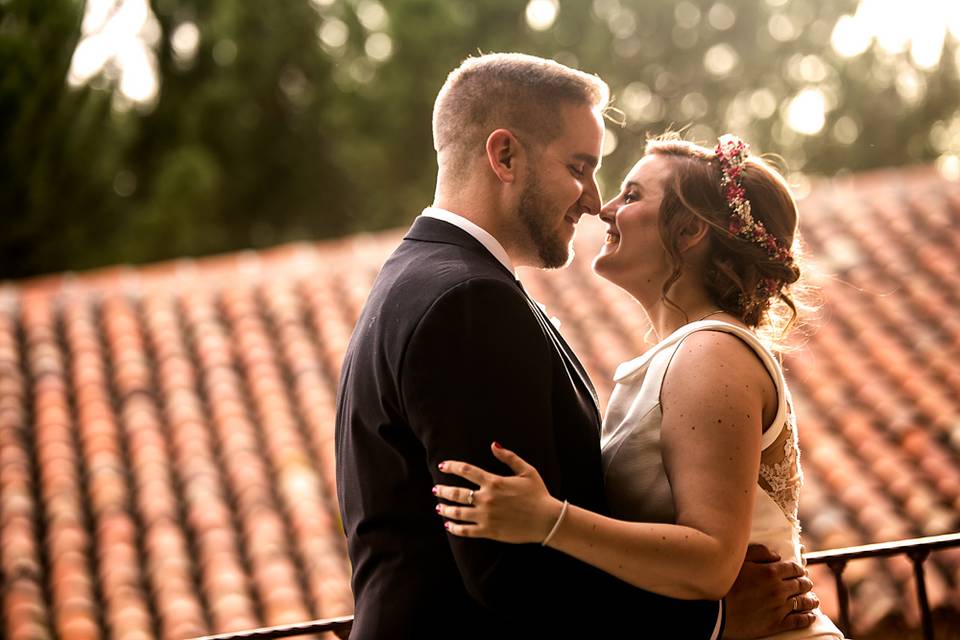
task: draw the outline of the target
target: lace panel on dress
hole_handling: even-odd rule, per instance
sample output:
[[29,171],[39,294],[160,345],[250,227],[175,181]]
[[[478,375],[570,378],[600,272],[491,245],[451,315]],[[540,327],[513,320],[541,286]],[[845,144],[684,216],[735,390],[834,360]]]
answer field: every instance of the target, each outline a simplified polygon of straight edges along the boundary
[[798,436],[792,404],[788,400],[787,407],[787,417],[780,434],[775,442],[762,452],[759,474],[760,487],[776,502],[793,526],[799,531],[800,526],[798,515],[799,495],[803,480],[803,476],[799,458]]

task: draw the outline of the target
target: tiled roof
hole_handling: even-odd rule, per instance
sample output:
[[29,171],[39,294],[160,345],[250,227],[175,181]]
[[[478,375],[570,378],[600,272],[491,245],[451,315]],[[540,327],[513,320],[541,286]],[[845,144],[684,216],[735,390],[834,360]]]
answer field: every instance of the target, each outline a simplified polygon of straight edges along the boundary
[[[334,397],[340,362],[356,318],[378,267],[403,235],[401,231],[197,260],[34,279],[0,287],[0,565],[2,569],[4,634],[10,638],[175,638],[339,615],[352,611],[344,546],[336,509],[333,463]],[[881,171],[820,185],[801,204],[805,240],[819,267],[824,307],[803,348],[785,357],[798,407],[806,484],[800,510],[809,550],[956,531],[960,519],[960,185],[945,181],[931,168]],[[562,321],[562,330],[583,360],[604,399],[609,396],[613,368],[647,348],[645,318],[628,296],[590,273],[589,263],[602,239],[602,224],[586,219],[577,236],[578,257],[569,269],[551,273],[523,270],[527,289]],[[902,615],[912,625],[918,620],[909,561],[854,561],[847,570],[858,633]],[[931,603],[940,610],[960,611],[960,550],[937,552],[926,565]],[[836,612],[831,576],[816,569],[817,590],[828,612]]]

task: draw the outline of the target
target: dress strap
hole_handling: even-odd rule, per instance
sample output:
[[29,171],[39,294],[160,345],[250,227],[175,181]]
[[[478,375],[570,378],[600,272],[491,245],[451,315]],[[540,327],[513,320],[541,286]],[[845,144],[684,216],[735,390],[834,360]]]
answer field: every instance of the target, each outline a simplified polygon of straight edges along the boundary
[[652,354],[647,376],[657,375],[660,377],[658,386],[662,386],[662,382],[671,361],[685,338],[698,331],[720,331],[736,336],[754,351],[766,368],[775,385],[778,399],[778,408],[772,424],[761,436],[761,451],[769,448],[779,437],[787,421],[789,409],[789,401],[786,383],[781,367],[776,358],[751,330],[725,321],[712,319],[698,321],[685,325],[672,334],[656,347],[656,353]]

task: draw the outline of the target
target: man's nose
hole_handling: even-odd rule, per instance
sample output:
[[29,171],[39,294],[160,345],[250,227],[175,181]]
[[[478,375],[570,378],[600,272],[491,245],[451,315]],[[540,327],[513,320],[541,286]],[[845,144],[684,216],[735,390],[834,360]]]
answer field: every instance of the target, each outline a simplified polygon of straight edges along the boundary
[[596,177],[592,175],[584,184],[583,194],[581,196],[580,203],[585,213],[591,215],[599,215],[602,204],[602,201]]

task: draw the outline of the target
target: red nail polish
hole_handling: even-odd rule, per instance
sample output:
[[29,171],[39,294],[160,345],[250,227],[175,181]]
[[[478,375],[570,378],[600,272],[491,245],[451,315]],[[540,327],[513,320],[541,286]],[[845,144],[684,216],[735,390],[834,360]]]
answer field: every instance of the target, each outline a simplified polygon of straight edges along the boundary
[[436,512],[439,513],[441,512],[441,505],[439,504],[437,504],[435,508]]
[[433,495],[438,495],[439,491],[439,490],[437,486],[433,486],[431,492],[432,490]]
[[498,449],[502,449],[503,447],[496,441],[494,441],[493,444],[494,447]]
[[438,468],[442,471],[444,470],[445,464],[446,463],[442,462],[438,464]]
[[449,522],[445,522],[444,524],[444,528],[448,530],[451,528],[451,523]]

